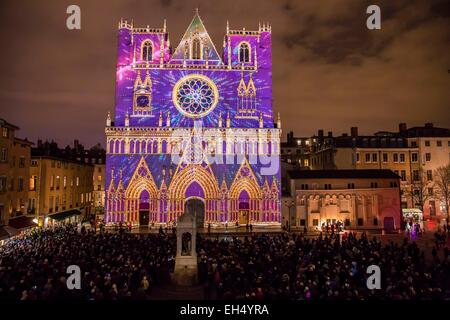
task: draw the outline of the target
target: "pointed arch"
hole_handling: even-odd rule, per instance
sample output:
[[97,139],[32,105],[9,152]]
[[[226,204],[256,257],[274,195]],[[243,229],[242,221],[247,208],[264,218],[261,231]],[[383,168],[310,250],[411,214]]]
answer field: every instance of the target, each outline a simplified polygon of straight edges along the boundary
[[153,42],[149,39],[145,39],[147,40],[142,41],[141,46],[141,60],[146,61],[152,61],[153,59],[153,47],[154,49]]
[[125,194],[126,198],[130,199],[134,199],[138,198],[140,194],[143,190],[147,190],[152,198],[156,198],[158,191],[152,175],[144,158],[142,156],[126,189]]
[[238,48],[238,57],[239,63],[249,63],[251,58],[251,48],[250,44],[246,41],[243,41],[239,43]]

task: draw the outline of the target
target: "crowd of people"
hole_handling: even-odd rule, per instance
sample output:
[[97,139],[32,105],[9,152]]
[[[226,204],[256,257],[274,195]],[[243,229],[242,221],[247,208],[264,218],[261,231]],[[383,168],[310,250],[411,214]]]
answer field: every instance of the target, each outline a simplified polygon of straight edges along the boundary
[[[358,237],[351,233],[343,235],[331,233],[312,238],[296,234],[283,233],[276,235],[255,234],[250,237],[219,239],[197,237],[198,267],[198,277],[205,290],[205,298],[234,299],[292,299],[296,300],[385,299],[450,299],[450,260],[448,247],[434,249],[432,256],[421,251],[415,243],[406,239],[400,244],[390,242],[385,244],[364,234]],[[53,229],[39,230],[10,241],[0,248],[0,299],[28,300],[41,299],[87,299],[91,300],[140,299],[151,298],[153,287],[168,284],[174,267],[176,252],[176,234],[161,230],[156,234],[132,234],[124,231],[108,232],[78,231],[75,226],[66,226]],[[69,290],[66,284],[68,276],[66,268],[70,265],[78,265],[81,271],[81,290]],[[368,289],[366,283],[368,276],[367,267],[371,265],[378,265],[381,270],[381,289]]]
[[[70,225],[53,229],[37,230],[25,236],[9,241],[0,248],[0,299],[28,300],[41,299],[45,300],[64,299],[112,300],[117,299],[145,299],[150,293],[152,286],[170,282],[170,272],[173,271],[174,263],[176,239],[173,235],[168,235],[164,233],[146,235],[132,234],[124,232],[113,233],[88,231],[82,230],[78,231],[76,226]],[[66,268],[71,265],[79,266],[81,271],[81,290],[69,290],[67,286],[68,274]]]
[[[450,261],[448,248],[444,249],[444,258],[434,255],[432,261],[426,261],[424,252],[420,250],[416,244],[406,239],[401,245],[391,242],[384,245],[375,238],[370,239],[364,234],[359,238],[351,233],[343,238],[336,233],[314,239],[288,234],[273,236],[261,235],[242,239],[222,240],[200,239],[200,279],[205,285],[207,294],[215,294],[222,299],[293,299],[297,300],[376,299],[393,299],[397,300],[416,299],[450,299]],[[371,265],[378,265],[381,270],[381,290],[367,288],[367,267]]]

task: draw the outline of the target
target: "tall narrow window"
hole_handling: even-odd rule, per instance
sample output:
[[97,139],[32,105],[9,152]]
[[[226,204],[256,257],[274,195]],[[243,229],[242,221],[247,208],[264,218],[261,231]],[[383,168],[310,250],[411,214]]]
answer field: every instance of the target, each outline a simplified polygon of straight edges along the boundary
[[200,39],[196,38],[192,40],[192,59],[197,59],[195,60],[201,59],[201,46]]
[[152,60],[152,56],[153,50],[151,41],[148,40],[144,42],[142,46],[142,60],[146,61],[150,61]]
[[242,63],[246,63],[250,62],[250,49],[247,43],[241,43],[239,49],[239,62]]

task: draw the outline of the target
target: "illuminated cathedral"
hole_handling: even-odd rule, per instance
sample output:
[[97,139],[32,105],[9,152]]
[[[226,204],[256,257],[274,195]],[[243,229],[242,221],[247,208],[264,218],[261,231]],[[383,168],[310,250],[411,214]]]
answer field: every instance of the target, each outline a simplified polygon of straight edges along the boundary
[[214,227],[230,227],[249,224],[256,226],[281,226],[281,195],[279,158],[281,127],[279,116],[275,119],[272,108],[272,62],[271,25],[264,23],[255,30],[233,30],[227,23],[221,55],[210,38],[197,11],[176,49],[172,48],[165,20],[162,28],[137,27],[125,20],[119,21],[115,105],[114,119],[109,113],[106,123],[107,140],[105,222],[107,226],[121,224],[139,226],[165,226],[174,224],[190,201],[201,201],[202,224]]

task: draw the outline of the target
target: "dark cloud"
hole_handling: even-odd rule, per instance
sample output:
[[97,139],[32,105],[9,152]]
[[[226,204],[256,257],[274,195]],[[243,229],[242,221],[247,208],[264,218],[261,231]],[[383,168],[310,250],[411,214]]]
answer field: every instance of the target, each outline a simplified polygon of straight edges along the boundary
[[121,17],[133,18],[136,25],[161,27],[166,17],[172,45],[176,46],[197,7],[214,42],[220,50],[227,19],[232,28],[256,29],[259,21],[271,21],[273,33],[273,52],[274,110],[281,112],[284,130],[293,129],[299,134],[310,135],[320,128],[342,132],[357,124],[363,133],[395,129],[398,122],[406,122],[412,126],[434,121],[436,125],[450,126],[448,113],[449,97],[450,40],[448,1],[382,0],[377,1],[382,11],[382,30],[370,31],[366,28],[366,8],[372,1],[349,0],[293,1],[262,1],[250,0],[210,1],[204,0],[188,1],[156,0],[76,1],[82,12],[82,31],[70,31],[65,28],[66,7],[74,2],[66,0],[24,1],[2,0],[0,4],[0,34],[2,41],[0,60],[0,116],[22,127],[21,136],[32,138],[55,138],[64,145],[75,138],[89,145],[104,141],[104,127],[106,112],[114,109],[115,69],[117,24]]

